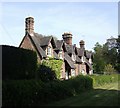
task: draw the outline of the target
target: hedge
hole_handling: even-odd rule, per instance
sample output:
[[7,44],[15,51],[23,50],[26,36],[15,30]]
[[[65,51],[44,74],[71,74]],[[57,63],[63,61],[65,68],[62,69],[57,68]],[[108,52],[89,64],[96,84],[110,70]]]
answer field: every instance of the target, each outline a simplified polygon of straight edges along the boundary
[[42,81],[38,80],[9,80],[3,81],[3,87],[2,91],[3,91],[2,97],[3,95],[2,103],[3,101],[2,105],[6,107],[8,106],[11,107],[20,107],[27,106],[25,107],[34,106],[39,106],[44,105],[51,102],[63,99],[68,97],[73,96],[83,91],[85,91],[93,88],[92,85],[92,79],[90,77],[84,76],[78,76],[75,78],[73,78],[69,80],[62,81],[58,80],[47,83],[43,83]]
[[30,50],[19,48],[11,46],[7,46],[3,45],[2,48],[2,76],[3,80],[6,79],[30,79],[35,78],[35,73],[37,66],[37,56],[35,52]]
[[120,81],[120,77],[119,79],[120,75],[120,74],[114,74],[110,75],[93,75],[89,76],[93,79],[93,82],[94,86],[102,86],[102,85],[116,82]]

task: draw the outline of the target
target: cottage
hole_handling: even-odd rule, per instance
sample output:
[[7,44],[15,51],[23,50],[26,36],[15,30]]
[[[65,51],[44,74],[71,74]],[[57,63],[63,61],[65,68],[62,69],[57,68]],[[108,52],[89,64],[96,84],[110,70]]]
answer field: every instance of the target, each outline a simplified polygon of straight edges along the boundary
[[21,42],[19,47],[22,48],[29,49],[35,51],[36,51],[38,60],[39,64],[40,62],[41,64],[42,60],[49,59],[49,57],[52,57],[56,59],[61,59],[64,61],[62,67],[61,74],[61,78],[65,79],[69,79],[72,76],[76,76],[80,74],[85,74],[83,75],[89,74],[93,74],[92,71],[92,59],[93,57],[92,52],[85,50],[85,46],[84,48],[85,43],[82,39],[80,42],[80,46],[79,48],[74,45],[76,44],[72,45],[72,41],[73,35],[70,33],[63,33],[62,36],[63,40],[55,40],[54,37],[50,36],[46,37],[34,32],[34,18],[32,17],[28,17],[27,19],[26,17],[25,26],[26,26],[25,31],[25,35],[22,41]]

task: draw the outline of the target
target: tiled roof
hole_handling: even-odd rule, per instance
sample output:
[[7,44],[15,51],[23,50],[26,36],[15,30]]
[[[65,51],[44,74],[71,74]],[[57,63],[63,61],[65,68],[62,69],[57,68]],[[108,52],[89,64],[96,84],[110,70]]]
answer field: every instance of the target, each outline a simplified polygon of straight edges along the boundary
[[40,42],[40,46],[48,46],[50,41],[52,38],[50,35],[49,37],[45,37],[41,38]]
[[73,46],[74,45],[71,45],[65,44],[66,49],[68,54],[74,54],[75,52]]
[[81,59],[77,56],[79,55],[76,55],[76,62],[78,63],[82,63]]
[[58,55],[54,50],[53,53],[55,59],[59,59]]
[[45,52],[40,46],[39,42],[35,36],[32,36],[28,35],[32,41],[36,48],[38,52],[41,56],[43,58],[47,57]]
[[77,48],[77,52],[78,56],[83,56],[84,54],[84,49],[82,48]]
[[85,51],[85,54],[86,58],[91,58],[91,53],[87,51]]
[[75,67],[74,63],[69,55],[65,52],[64,56],[66,61],[70,67],[71,69],[75,69]]
[[93,53],[91,51],[87,51],[86,49],[85,54],[86,58],[88,58],[89,60],[89,58],[93,59]]
[[64,40],[57,40],[56,42],[56,46],[55,50],[61,50],[62,49],[63,41]]
[[38,41],[41,47],[46,46],[48,46],[50,41],[52,41],[53,47],[56,47],[56,44],[54,38],[51,36],[44,36],[40,34],[36,33],[34,33],[34,35]]
[[91,70],[92,68],[92,66],[86,58],[85,57],[85,61],[87,65],[88,65]]

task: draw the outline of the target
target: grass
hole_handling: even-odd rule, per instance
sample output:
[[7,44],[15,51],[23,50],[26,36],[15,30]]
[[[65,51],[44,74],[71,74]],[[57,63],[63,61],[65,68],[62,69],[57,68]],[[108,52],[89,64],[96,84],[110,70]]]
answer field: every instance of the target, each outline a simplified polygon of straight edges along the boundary
[[106,84],[96,87],[95,85],[94,89],[86,92],[80,93],[80,94],[73,97],[68,98],[60,101],[57,101],[47,105],[48,106],[117,106],[119,105],[118,102],[119,104],[118,100],[120,100],[120,88],[118,88],[118,82],[114,82],[112,83]]

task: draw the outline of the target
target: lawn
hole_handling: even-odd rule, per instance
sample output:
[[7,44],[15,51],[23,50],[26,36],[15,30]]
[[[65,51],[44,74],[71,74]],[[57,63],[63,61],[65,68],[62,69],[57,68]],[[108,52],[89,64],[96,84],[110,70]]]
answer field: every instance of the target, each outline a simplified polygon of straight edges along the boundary
[[118,82],[113,82],[115,83],[111,83],[97,87],[94,87],[94,89],[86,92],[84,92],[80,94],[73,97],[68,98],[64,100],[59,101],[46,105],[49,106],[118,106],[119,104],[118,105],[118,100],[120,100],[120,95],[117,95],[120,93],[120,89],[118,87]]

